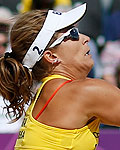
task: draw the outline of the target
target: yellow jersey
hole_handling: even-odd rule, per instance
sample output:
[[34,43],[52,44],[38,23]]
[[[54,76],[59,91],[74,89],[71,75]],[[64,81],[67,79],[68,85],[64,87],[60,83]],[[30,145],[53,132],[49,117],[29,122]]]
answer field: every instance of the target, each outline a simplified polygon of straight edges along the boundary
[[39,95],[45,83],[52,79],[57,78],[63,78],[69,80],[71,80],[67,78],[59,75],[52,75],[48,77],[47,77],[42,80],[42,84],[39,89],[36,95],[36,97],[35,99],[30,106],[27,111],[21,127],[17,141],[16,140],[15,150],[95,150],[97,145],[98,145],[99,131],[99,119],[97,119],[93,121],[87,125],[82,128],[78,129],[69,130],[67,129],[63,129],[55,127],[49,126],[39,122],[32,117],[32,111]]

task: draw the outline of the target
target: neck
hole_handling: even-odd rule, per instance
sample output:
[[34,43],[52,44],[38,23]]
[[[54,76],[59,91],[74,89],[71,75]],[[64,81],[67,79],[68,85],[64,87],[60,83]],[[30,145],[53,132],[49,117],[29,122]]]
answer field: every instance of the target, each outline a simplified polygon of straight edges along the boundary
[[85,70],[84,68],[78,69],[70,67],[69,67],[66,65],[59,65],[55,67],[52,73],[54,74],[58,74],[64,76],[73,80],[85,80],[89,72],[90,71],[86,71],[89,69]]

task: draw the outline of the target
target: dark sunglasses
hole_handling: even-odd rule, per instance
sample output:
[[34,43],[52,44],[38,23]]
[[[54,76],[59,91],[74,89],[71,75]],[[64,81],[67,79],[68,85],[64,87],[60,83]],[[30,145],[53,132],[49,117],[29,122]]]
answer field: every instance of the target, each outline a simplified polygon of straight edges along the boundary
[[50,47],[51,48],[56,46],[57,45],[62,43],[62,41],[70,38],[73,40],[79,40],[79,32],[78,28],[74,28],[76,27],[73,28],[69,30],[60,37],[55,41],[54,41]]

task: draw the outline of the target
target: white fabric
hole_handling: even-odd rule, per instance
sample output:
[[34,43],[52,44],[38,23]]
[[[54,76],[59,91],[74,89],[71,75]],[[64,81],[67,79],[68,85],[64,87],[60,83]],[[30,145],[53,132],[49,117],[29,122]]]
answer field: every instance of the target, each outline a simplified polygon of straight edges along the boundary
[[[60,37],[55,41],[51,44],[50,48],[51,48],[61,43],[64,39],[66,37],[70,35],[70,32],[73,28],[69,30]],[[78,28],[74,28],[78,31],[78,36],[79,34]]]
[[41,30],[27,52],[23,60],[23,65],[27,67],[28,68],[32,68],[38,60],[39,61],[42,57],[45,49],[55,32],[59,30],[69,26],[75,23],[81,19],[81,18],[84,14],[86,10],[86,3],[69,11],[63,13],[52,10],[49,10],[48,13],[47,17],[43,26]]
[[51,48],[58,44],[60,44],[66,36],[70,35],[70,31],[73,29],[68,30],[66,33],[65,33],[59,38],[55,41],[54,41],[50,47]]

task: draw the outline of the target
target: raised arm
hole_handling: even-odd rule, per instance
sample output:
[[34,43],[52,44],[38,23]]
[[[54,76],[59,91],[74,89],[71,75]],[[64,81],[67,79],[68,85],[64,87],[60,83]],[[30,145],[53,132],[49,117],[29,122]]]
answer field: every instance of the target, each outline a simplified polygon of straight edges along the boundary
[[95,116],[99,118],[102,124],[103,123],[109,125],[120,126],[120,90],[116,87],[110,84],[105,81],[97,79],[96,78],[94,82],[89,89],[89,86],[87,90],[89,97],[87,103],[88,113]]

